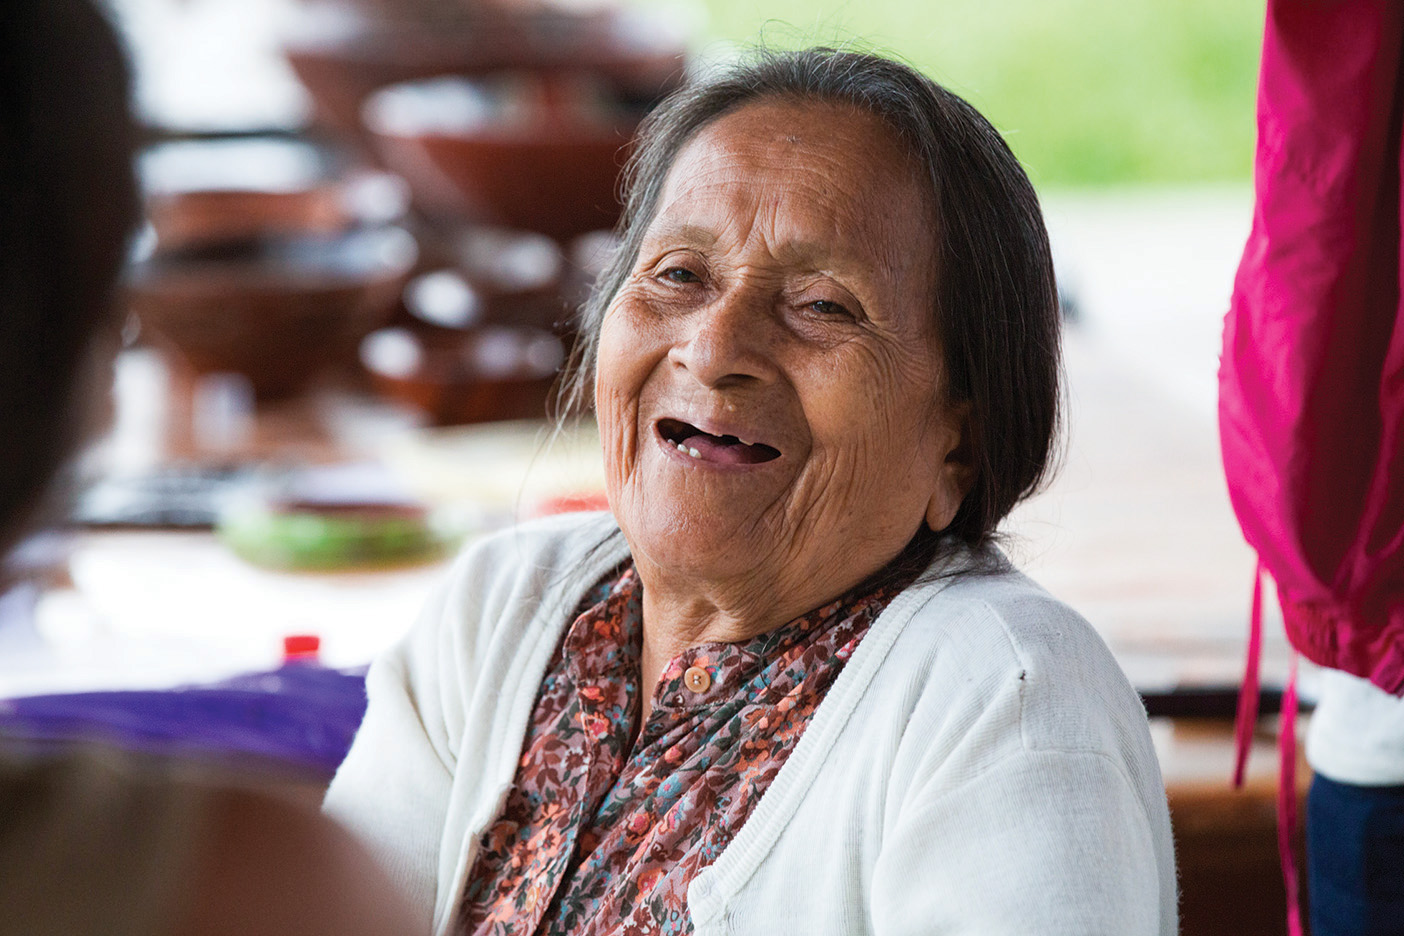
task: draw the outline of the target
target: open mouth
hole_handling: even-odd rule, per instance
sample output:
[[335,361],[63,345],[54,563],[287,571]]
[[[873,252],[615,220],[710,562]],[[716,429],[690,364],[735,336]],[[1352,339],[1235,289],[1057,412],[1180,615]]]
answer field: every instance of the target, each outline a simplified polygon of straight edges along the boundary
[[780,457],[780,451],[763,443],[745,441],[733,435],[711,435],[683,421],[672,419],[661,419],[657,425],[657,431],[665,442],[674,446],[682,453],[698,460],[727,464],[757,464],[770,461]]

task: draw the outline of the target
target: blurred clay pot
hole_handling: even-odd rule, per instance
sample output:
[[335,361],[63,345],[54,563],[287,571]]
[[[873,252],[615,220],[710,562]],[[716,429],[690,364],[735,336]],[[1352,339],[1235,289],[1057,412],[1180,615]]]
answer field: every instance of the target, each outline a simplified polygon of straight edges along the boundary
[[547,414],[547,405],[565,351],[560,339],[549,332],[523,327],[490,325],[459,331],[422,326],[386,328],[368,335],[361,344],[360,357],[378,392],[421,410],[438,426],[520,419],[543,419]]
[[563,291],[567,268],[566,258],[557,243],[544,235],[500,229],[471,227],[460,230],[446,241],[445,263],[437,269],[428,269],[411,280],[404,293],[405,310],[417,321],[451,329],[464,329],[489,324],[525,326],[560,332],[564,329],[568,311]]
[[389,318],[418,253],[413,238],[400,227],[382,227],[326,238],[307,237],[157,253],[129,268],[126,288],[130,307],[144,326],[172,346],[197,373],[233,371],[246,375],[260,398],[281,397],[300,390],[327,365],[353,359],[358,341]]
[[678,28],[678,19],[639,9],[573,13],[545,10],[498,10],[477,6],[435,4],[432,8],[398,4],[380,9],[340,9],[334,18],[321,17],[310,20],[304,36],[284,45],[289,63],[314,100],[318,120],[332,128],[359,136],[362,105],[373,92],[389,85],[443,76],[483,76],[504,71],[533,71],[590,76],[606,85],[620,101],[645,106],[658,100],[681,82],[688,30]]
[[332,235],[355,227],[387,224],[401,219],[408,206],[408,194],[402,180],[381,171],[344,169],[334,154],[308,140],[256,137],[173,141],[154,145],[141,155],[141,168],[147,215],[161,250],[174,250],[219,243],[301,235]]
[[549,81],[520,73],[481,80],[447,79],[393,86],[376,93],[366,104],[366,124],[386,165],[407,179],[417,204],[431,215],[536,232],[564,241],[589,231],[612,227],[621,212],[616,193],[618,175],[627,157],[640,114],[619,109],[589,83],[574,78]]

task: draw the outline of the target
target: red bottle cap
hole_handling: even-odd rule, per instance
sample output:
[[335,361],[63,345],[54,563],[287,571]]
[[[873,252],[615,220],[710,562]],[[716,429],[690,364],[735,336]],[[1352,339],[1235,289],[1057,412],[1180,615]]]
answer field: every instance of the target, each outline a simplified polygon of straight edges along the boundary
[[315,661],[319,655],[320,645],[320,636],[312,634],[295,634],[284,636],[283,641],[283,653],[284,661]]

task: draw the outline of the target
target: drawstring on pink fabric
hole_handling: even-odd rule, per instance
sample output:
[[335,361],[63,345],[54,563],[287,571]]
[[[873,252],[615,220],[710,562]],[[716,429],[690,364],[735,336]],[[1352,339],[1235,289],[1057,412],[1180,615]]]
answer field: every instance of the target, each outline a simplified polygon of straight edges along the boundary
[[1235,763],[1232,787],[1239,790],[1243,786],[1248,755],[1259,709],[1260,681],[1260,666],[1262,635],[1262,590],[1263,568],[1260,560],[1255,569],[1253,592],[1245,670],[1239,694],[1235,724]]
[[1279,727],[1279,780],[1277,800],[1278,845],[1286,896],[1288,936],[1302,936],[1298,873],[1294,845],[1297,822],[1296,770],[1297,762],[1296,742],[1297,690],[1297,654],[1293,651],[1290,656],[1289,672],[1282,699]]
[[[1276,809],[1279,854],[1286,896],[1287,936],[1302,936],[1299,885],[1294,844],[1297,825],[1296,768],[1296,720],[1298,709],[1297,686],[1297,655],[1294,650],[1290,657],[1289,672],[1281,702],[1279,736],[1279,778]],[[1259,710],[1262,631],[1262,595],[1263,567],[1259,560],[1255,574],[1245,671],[1239,695],[1235,725],[1235,761],[1233,783],[1235,789],[1243,788],[1246,765]]]

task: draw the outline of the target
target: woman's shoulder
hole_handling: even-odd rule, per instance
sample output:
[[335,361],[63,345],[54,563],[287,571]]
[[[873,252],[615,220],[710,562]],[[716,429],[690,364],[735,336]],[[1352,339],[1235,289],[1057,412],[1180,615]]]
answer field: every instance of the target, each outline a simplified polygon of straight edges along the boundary
[[1097,631],[1076,611],[1018,569],[998,551],[992,550],[979,558],[959,556],[938,567],[909,587],[903,597],[913,605],[912,624],[916,629],[944,633],[955,640],[951,649],[989,659],[992,665],[1023,667],[1040,663],[1049,664],[1080,656],[1089,649],[1102,662],[1114,663]]
[[454,658],[464,665],[480,659],[491,644],[515,641],[522,634],[568,613],[588,587],[627,558],[627,547],[610,513],[570,513],[531,520],[477,538],[461,551],[411,637],[437,644],[436,654],[451,650]]
[[617,525],[610,513],[593,511],[565,513],[527,520],[479,537],[467,545],[456,560],[454,575],[532,574],[543,571],[567,571],[596,553],[618,551],[623,548]]
[[599,512],[563,514],[534,519],[481,536],[469,543],[458,555],[447,578],[448,589],[455,595],[454,605],[466,600],[492,605],[534,594],[539,598],[570,589],[575,580],[599,566],[598,577],[627,558],[627,547],[611,514]]
[[896,641],[889,663],[896,668],[919,666],[925,671],[908,675],[925,682],[926,702],[938,709],[959,705],[974,709],[1001,710],[1022,749],[1125,753],[1128,744],[1140,750],[1147,742],[1144,706],[1101,636],[1080,614],[1005,561],[996,567],[914,586],[906,595],[915,607]]
[[957,619],[968,622],[969,634],[956,645],[972,654],[982,655],[994,665],[1028,670],[1083,663],[1109,667],[1120,672],[1100,635],[1083,616],[1012,565],[1006,564],[996,568],[959,574],[947,580],[916,586],[916,596],[924,599],[913,617],[918,626],[938,627]]

